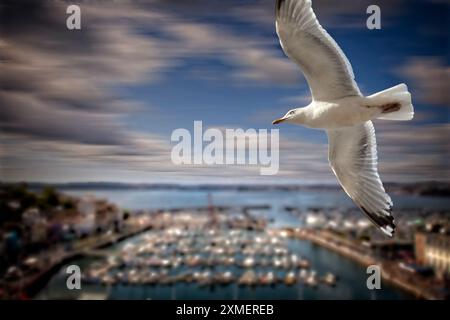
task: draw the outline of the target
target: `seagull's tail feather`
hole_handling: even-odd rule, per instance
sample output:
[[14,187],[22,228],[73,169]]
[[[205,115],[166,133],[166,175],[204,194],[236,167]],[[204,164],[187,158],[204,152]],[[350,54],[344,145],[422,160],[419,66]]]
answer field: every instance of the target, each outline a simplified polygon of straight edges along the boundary
[[398,120],[403,121],[412,119],[414,115],[414,111],[411,99],[411,95],[408,90],[406,84],[400,84],[395,86],[374,94],[368,97],[369,99],[373,100],[376,105],[381,109],[381,114],[376,118],[386,120]]

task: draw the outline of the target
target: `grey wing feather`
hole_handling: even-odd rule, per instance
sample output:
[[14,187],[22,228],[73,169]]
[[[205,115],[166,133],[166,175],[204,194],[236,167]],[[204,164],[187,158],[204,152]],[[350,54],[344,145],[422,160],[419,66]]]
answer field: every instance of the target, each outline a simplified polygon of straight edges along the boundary
[[314,100],[334,100],[349,96],[356,96],[361,95],[359,88],[354,80],[354,76],[352,68],[347,58],[338,45],[333,39],[319,23],[311,7],[311,0],[277,0],[276,21],[276,27],[282,48],[288,57],[299,65],[307,80]]
[[392,237],[395,230],[394,218],[391,213],[393,204],[391,199],[385,191],[377,169],[377,148],[374,128],[372,122],[369,121],[363,124],[351,127],[327,131],[329,142],[329,161],[333,171],[345,191],[351,199],[355,202],[374,224],[378,226],[382,231]]

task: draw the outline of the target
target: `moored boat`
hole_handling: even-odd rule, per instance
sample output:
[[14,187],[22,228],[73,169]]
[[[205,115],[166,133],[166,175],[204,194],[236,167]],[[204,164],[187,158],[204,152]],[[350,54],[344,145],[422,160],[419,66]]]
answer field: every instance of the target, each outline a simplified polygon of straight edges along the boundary
[[297,277],[296,277],[294,272],[292,271],[291,271],[287,273],[284,279],[284,283],[289,286],[295,284],[297,281]]
[[326,276],[323,276],[322,281],[328,285],[334,287],[336,284],[336,280],[337,280],[335,275],[329,272],[324,275]]
[[254,271],[252,270],[248,270],[244,272],[240,278],[239,277],[238,283],[242,285],[252,285],[256,284],[256,275]]

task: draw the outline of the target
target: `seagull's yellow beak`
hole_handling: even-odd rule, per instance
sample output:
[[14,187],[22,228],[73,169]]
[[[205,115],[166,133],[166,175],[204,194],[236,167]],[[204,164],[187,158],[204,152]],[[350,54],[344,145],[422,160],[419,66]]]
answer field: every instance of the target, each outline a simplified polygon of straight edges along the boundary
[[278,124],[285,121],[287,119],[284,117],[282,118],[277,119],[272,122],[273,125]]

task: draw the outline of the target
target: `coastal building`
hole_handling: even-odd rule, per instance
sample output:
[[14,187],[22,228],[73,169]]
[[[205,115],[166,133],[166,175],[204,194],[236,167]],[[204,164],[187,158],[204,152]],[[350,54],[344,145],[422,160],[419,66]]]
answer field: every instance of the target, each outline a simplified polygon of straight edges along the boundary
[[121,227],[117,225],[122,221],[121,212],[117,206],[109,202],[105,199],[97,199],[94,201],[95,209],[95,225],[98,230],[104,231],[108,230],[112,230],[116,227]]
[[31,224],[30,235],[30,240],[32,243],[45,242],[47,239],[48,224],[45,218],[41,218],[43,219],[36,220],[36,221],[32,226]]
[[372,251],[376,256],[391,260],[398,260],[409,263],[414,260],[414,245],[412,241],[404,240],[393,240],[389,239],[387,240],[371,240],[370,245]]
[[417,232],[415,235],[415,255],[417,263],[421,265],[425,265],[427,264],[426,260],[426,256],[425,252],[426,244],[427,237],[425,232]]
[[22,215],[22,221],[24,225],[28,228],[29,232],[28,237],[28,241],[32,243],[45,242],[47,239],[47,235],[48,223],[46,218],[39,209],[35,208],[26,209]]
[[419,264],[433,267],[438,274],[443,274],[450,273],[450,234],[446,233],[427,232],[421,231],[416,233],[415,238],[415,251],[416,259]]
[[77,218],[77,222],[76,226],[80,234],[89,234],[95,231],[96,223],[96,212],[95,197],[87,196],[80,199],[77,204],[77,208],[79,215]]

